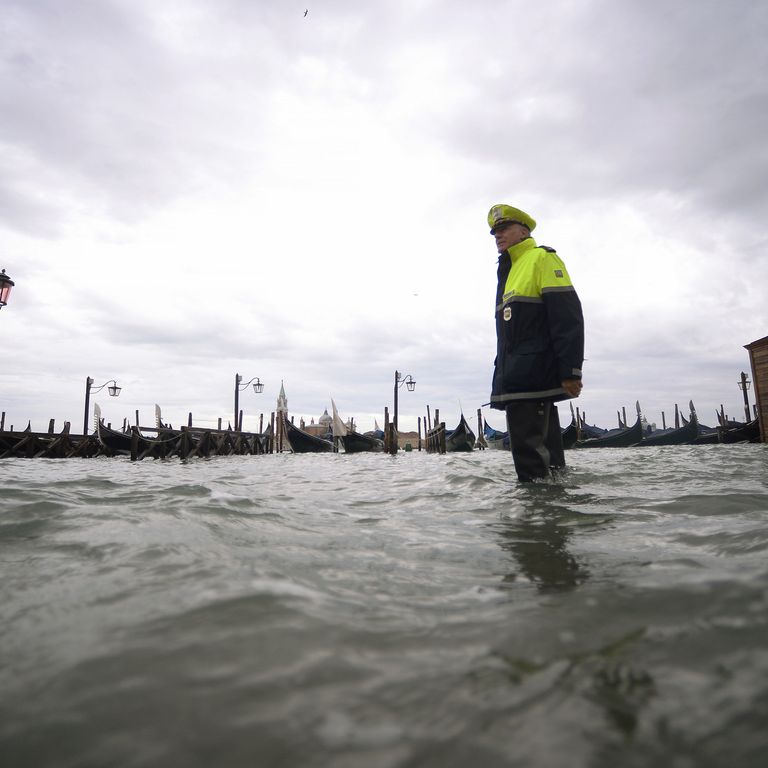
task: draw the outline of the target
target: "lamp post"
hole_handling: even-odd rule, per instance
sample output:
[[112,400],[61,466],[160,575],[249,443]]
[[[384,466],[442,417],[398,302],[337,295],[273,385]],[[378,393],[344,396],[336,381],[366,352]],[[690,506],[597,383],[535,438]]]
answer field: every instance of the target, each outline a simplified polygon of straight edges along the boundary
[[416,382],[409,373],[406,377],[403,377],[401,373],[396,370],[394,380],[394,399],[393,424],[396,432],[398,432],[398,389],[405,384],[408,390],[412,392],[415,388]]
[[88,432],[89,400],[91,392],[98,392],[109,385],[108,390],[110,396],[115,397],[119,395],[122,388],[118,386],[115,380],[110,380],[97,387],[93,387],[94,381],[91,377],[87,377],[86,381],[85,394],[84,423],[83,434],[87,436]]
[[12,288],[15,284],[6,273],[4,267],[0,273],[0,309],[7,305],[8,299]]
[[239,415],[239,392],[246,389],[248,385],[253,384],[254,391],[258,394],[263,391],[264,386],[258,377],[254,377],[247,382],[241,383],[243,377],[239,374],[236,373],[235,379],[234,400],[234,423],[236,431],[241,431],[241,426]]
[[743,393],[746,421],[748,422],[752,420],[750,413],[748,396],[747,392],[749,389],[752,382],[748,380],[746,372],[741,372],[740,380],[737,384]]

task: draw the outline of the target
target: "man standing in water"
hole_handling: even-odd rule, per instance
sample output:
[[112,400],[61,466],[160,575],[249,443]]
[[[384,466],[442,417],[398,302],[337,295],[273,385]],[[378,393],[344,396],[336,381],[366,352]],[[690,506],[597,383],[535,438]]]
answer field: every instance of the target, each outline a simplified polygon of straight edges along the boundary
[[490,407],[505,411],[513,459],[519,480],[525,482],[549,476],[551,471],[566,466],[556,401],[579,396],[582,386],[582,368],[584,349],[584,325],[581,304],[563,262],[552,248],[537,245],[530,234],[536,225],[535,220],[523,211],[505,204],[498,204],[489,209],[488,222],[499,253],[496,310],[497,349]]

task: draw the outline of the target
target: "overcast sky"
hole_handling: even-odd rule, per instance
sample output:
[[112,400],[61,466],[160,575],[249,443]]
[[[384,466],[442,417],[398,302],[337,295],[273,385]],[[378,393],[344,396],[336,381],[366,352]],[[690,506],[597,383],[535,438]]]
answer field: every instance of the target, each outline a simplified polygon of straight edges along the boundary
[[[495,346],[493,314],[497,255],[485,221],[490,206],[505,201],[537,218],[536,240],[559,250],[582,300],[587,328],[584,392],[577,402],[591,423],[612,427],[622,406],[632,415],[636,399],[651,422],[693,399],[701,421],[712,425],[721,402],[734,418],[744,418],[739,373],[750,370],[745,344],[768,335],[768,140],[768,6],[761,0],[441,0],[22,0],[0,0],[0,264],[16,283],[9,305],[0,312],[0,404],[8,425],[45,430],[51,417],[82,430],[85,379],[119,381],[121,396],[92,395],[114,426],[139,410],[142,424],[152,425],[155,402],[172,423],[232,421],[235,373],[263,380],[264,394],[240,393],[247,429],[273,410],[282,380],[293,416],[317,419],[333,397],[342,415],[368,430],[392,402],[395,369],[414,376],[416,391],[400,390],[400,428],[413,430],[429,404],[450,426],[488,401]],[[502,413],[484,409],[490,423],[502,428]]]

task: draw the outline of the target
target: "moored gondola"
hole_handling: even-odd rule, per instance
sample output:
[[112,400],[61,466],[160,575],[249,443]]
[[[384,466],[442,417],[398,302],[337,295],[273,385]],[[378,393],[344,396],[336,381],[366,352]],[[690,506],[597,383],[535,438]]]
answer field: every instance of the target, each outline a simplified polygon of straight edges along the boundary
[[623,447],[628,447],[633,446],[640,442],[642,438],[642,424],[639,414],[636,421],[630,428],[621,429],[612,433],[610,432],[601,437],[594,438],[578,441],[574,444],[574,448]]
[[135,426],[130,433],[125,433],[110,428],[104,425],[100,417],[96,423],[96,434],[99,442],[111,455],[123,455],[140,457],[144,455],[151,455],[156,458],[167,456],[173,452],[178,441],[174,438],[149,438],[141,434]]
[[690,420],[683,419],[683,426],[676,429],[664,431],[658,434],[643,435],[642,440],[635,446],[640,447],[666,446],[690,444],[697,438],[699,430],[698,421],[694,407],[692,402],[690,402]]
[[473,451],[476,439],[462,412],[460,421],[456,428],[445,437],[445,448],[446,452],[468,452]]
[[503,432],[493,428],[484,420],[483,436],[485,440],[486,447],[490,449],[500,449],[509,450],[510,445],[508,432]]
[[332,441],[308,433],[295,426],[285,415],[284,418],[284,425],[285,435],[293,453],[310,453],[331,452],[335,449]]
[[751,421],[728,429],[723,429],[719,430],[720,442],[729,444],[740,442],[758,442],[760,438],[760,428],[758,418]]
[[564,449],[568,449],[573,448],[578,439],[578,427],[574,418],[569,425],[562,430],[562,440]]
[[[503,432],[494,429],[484,422],[484,436],[487,448],[496,449],[510,450],[510,441],[508,432]],[[578,438],[578,431],[576,418],[574,415],[571,421],[562,431],[563,448],[568,449],[573,447]]]
[[712,444],[716,444],[720,442],[720,438],[716,429],[711,431],[711,429],[707,431],[700,431],[698,435],[691,441],[693,445]]
[[384,440],[371,435],[350,431],[340,438],[346,453],[371,452],[383,452],[385,447]]
[[96,434],[99,441],[103,447],[113,454],[130,455],[131,451],[131,442],[132,438],[130,433],[125,433],[114,430],[104,424],[97,406],[96,415]]

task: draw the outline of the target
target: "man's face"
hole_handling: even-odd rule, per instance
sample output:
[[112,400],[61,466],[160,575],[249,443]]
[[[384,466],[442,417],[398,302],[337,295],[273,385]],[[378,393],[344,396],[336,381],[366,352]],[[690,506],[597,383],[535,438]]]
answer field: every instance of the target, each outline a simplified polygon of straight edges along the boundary
[[529,236],[528,230],[523,226],[516,222],[505,222],[494,227],[494,236],[498,252],[502,253],[509,248],[525,239]]

